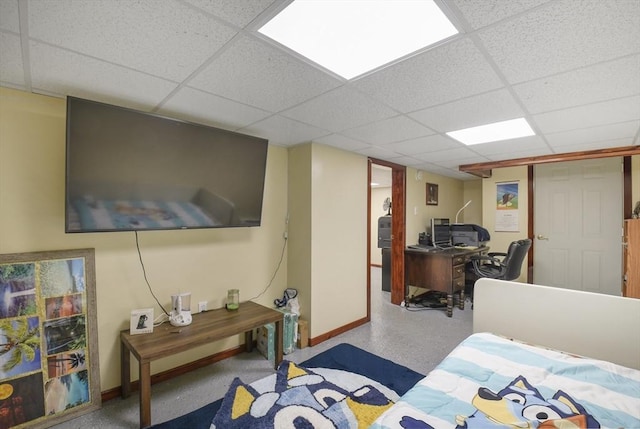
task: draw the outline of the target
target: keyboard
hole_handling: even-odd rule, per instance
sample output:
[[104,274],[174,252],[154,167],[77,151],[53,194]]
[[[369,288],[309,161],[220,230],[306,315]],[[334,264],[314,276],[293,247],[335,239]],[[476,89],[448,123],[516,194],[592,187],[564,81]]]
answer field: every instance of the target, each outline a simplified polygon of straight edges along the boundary
[[435,246],[436,247],[440,249],[446,249],[452,248],[456,247],[449,243],[436,243]]

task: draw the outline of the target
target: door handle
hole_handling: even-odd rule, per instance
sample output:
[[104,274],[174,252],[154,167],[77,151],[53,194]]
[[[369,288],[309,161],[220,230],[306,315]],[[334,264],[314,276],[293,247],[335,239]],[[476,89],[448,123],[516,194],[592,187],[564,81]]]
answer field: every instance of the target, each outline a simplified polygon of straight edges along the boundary
[[539,240],[549,240],[549,238],[545,236],[541,235],[538,235],[535,237]]

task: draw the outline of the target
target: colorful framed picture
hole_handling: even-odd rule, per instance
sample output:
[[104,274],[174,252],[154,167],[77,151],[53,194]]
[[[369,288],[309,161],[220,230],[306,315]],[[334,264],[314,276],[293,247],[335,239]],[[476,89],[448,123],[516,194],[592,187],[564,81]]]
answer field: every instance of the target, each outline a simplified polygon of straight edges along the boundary
[[45,428],[94,410],[101,406],[96,307],[94,249],[70,250],[22,253],[0,255],[0,342],[3,346],[0,356],[0,427],[16,427]]
[[426,183],[426,205],[438,205],[438,185],[436,184],[430,183]]

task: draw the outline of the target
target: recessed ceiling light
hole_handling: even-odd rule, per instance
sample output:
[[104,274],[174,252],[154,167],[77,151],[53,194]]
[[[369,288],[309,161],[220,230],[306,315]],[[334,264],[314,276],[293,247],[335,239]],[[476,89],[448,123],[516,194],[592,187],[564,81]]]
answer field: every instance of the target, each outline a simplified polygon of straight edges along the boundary
[[316,0],[295,0],[258,31],[263,34],[346,79],[350,79],[389,63],[458,33],[458,31],[432,0],[342,0],[338,1]]
[[518,138],[535,135],[535,133],[524,118],[519,118],[510,120],[463,129],[445,133],[449,136],[466,145],[471,145]]

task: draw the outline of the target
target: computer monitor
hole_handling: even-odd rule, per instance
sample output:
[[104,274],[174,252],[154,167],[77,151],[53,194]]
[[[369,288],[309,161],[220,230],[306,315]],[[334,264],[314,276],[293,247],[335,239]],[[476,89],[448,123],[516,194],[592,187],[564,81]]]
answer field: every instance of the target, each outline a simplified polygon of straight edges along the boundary
[[434,247],[449,246],[451,245],[451,238],[450,223],[448,218],[432,218],[431,223],[432,239]]

